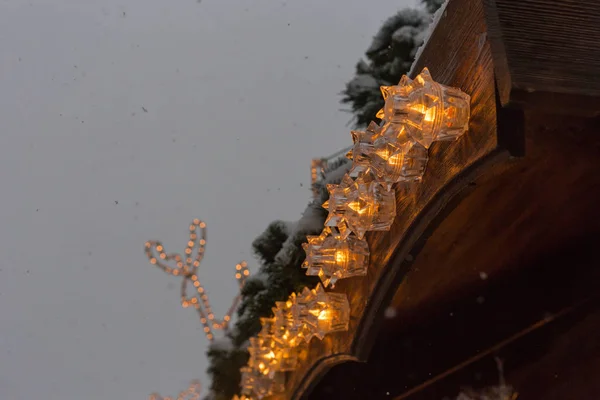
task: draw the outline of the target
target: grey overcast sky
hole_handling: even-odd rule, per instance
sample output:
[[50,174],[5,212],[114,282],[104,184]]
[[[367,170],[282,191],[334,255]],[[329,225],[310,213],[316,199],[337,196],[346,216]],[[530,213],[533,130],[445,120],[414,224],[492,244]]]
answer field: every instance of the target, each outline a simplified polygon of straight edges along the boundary
[[257,269],[249,244],[274,219],[297,220],[309,200],[309,162],[312,157],[325,156],[350,144],[348,114],[339,111],[339,94],[384,19],[417,0],[201,0],[0,0],[0,400],[143,400],[153,391],[172,396],[197,377],[207,386],[205,352],[207,343],[194,312],[179,307],[178,281],[150,265],[142,251],[146,239],[161,239],[169,251],[182,252],[187,238],[187,226],[194,216],[208,222],[207,252],[200,273],[217,314],[222,315],[237,290],[232,271],[237,261],[247,259],[253,272]]

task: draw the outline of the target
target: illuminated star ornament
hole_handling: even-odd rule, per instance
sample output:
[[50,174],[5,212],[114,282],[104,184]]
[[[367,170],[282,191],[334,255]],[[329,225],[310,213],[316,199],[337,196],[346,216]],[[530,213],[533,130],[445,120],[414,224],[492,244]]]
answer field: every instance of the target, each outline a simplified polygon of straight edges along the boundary
[[[183,256],[176,254],[167,254],[160,241],[148,241],[145,245],[145,251],[151,264],[156,265],[168,274],[182,278],[181,291],[181,303],[184,308],[191,307],[197,310],[207,338],[212,341],[214,337],[213,330],[227,330],[231,317],[241,298],[239,293],[234,299],[228,311],[222,319],[216,319],[209,301],[208,295],[200,282],[197,272],[205,252],[206,240],[206,224],[198,219],[194,219],[189,227],[189,239]],[[235,266],[235,277],[241,290],[245,283],[249,275],[247,263],[243,261]],[[193,295],[188,295],[189,290]]]
[[[339,230],[329,227],[325,227],[320,236],[307,236],[307,242],[302,245],[307,257],[302,265],[302,267],[307,269],[306,275],[318,276],[325,287],[330,285],[333,287],[338,280],[356,276],[366,276],[369,257],[369,249],[366,240],[357,237],[353,235],[345,237]],[[342,223],[342,230],[345,228]]]

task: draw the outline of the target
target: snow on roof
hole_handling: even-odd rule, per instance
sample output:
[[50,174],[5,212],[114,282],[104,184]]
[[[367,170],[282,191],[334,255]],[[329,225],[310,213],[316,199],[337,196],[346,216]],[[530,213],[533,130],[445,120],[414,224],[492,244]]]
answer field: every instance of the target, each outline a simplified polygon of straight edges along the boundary
[[411,75],[416,65],[416,63],[427,44],[432,32],[434,31],[437,25],[440,20],[445,14],[445,10],[449,0],[445,0],[444,2],[437,10],[432,16],[432,20],[427,29],[422,33],[423,39],[421,46],[419,46],[415,54],[414,60],[408,73],[408,75]]

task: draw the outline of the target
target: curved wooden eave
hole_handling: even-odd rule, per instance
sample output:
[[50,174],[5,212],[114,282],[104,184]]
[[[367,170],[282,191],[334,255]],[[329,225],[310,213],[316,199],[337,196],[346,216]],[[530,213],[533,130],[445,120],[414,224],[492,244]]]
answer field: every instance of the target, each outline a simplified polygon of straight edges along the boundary
[[[509,159],[508,146],[498,146],[503,140],[498,138],[494,70],[492,55],[486,36],[483,7],[478,0],[458,0],[450,1],[419,59],[415,69],[416,73],[427,65],[436,81],[462,90],[471,95],[471,118],[468,133],[455,142],[435,143],[430,150],[430,160],[422,183],[415,184],[406,190],[397,189],[397,216],[391,230],[387,232],[373,232],[368,235],[371,253],[371,260],[367,276],[359,278],[340,281],[334,291],[346,293],[349,299],[351,311],[349,331],[326,336],[322,341],[313,340],[302,358],[301,366],[287,376],[285,398],[298,399],[304,397],[326,372],[336,364],[352,360],[365,361],[375,338],[376,323],[382,319],[383,309],[391,300],[399,281],[405,273],[397,260],[409,257],[410,251],[435,221],[437,215],[478,176]],[[515,127],[504,141],[509,144],[518,141],[519,127]]]

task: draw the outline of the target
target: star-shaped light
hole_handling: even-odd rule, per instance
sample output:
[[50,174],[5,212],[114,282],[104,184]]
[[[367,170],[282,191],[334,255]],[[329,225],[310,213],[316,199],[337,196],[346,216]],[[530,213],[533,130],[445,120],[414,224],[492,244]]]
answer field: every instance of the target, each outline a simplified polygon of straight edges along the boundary
[[296,348],[288,346],[281,341],[275,338],[272,334],[268,335],[263,332],[256,337],[250,338],[250,345],[248,349],[250,356],[248,365],[263,375],[273,378],[276,372],[289,371],[296,369],[298,357]]
[[358,178],[370,170],[377,176],[377,180],[386,184],[389,190],[395,183],[413,179],[408,178],[406,173],[407,163],[406,155],[415,143],[410,137],[405,124],[385,123],[382,127],[372,122],[366,131],[351,131],[354,147],[347,155],[353,160],[353,165],[349,175],[353,178]]
[[381,118],[387,122],[406,125],[412,138],[428,149],[433,141],[455,140],[468,129],[470,110],[470,96],[456,88],[449,87],[438,83],[433,80],[428,69],[424,68],[420,74],[413,80],[404,75],[398,86],[382,86],[381,90],[385,101],[384,107],[377,113],[377,117]]
[[308,242],[302,245],[307,257],[301,266],[307,269],[306,274],[312,276],[318,276],[321,280],[324,286],[334,285],[338,280],[355,276],[364,276],[367,272],[369,256],[369,250],[367,242],[363,239],[358,239],[355,235],[351,235],[344,237],[339,231],[326,226],[319,236],[307,236]]
[[274,338],[290,348],[298,346],[304,340],[309,333],[309,331],[305,324],[301,320],[296,317],[297,313],[297,295],[293,292],[289,297],[287,301],[283,302],[276,302],[276,307],[273,308],[274,318],[275,321],[273,326],[274,330],[273,334]]
[[354,232],[359,239],[363,239],[366,231],[382,231],[389,230],[394,220],[396,213],[396,205],[395,192],[380,182],[374,172],[369,169],[359,176],[350,187],[348,191],[347,201],[344,214],[344,220],[352,232]]
[[237,394],[232,397],[232,400],[253,400],[252,398],[242,394],[243,395],[238,396]]
[[329,211],[328,217],[326,218],[325,225],[328,226],[341,226],[344,221],[344,217],[348,200],[348,196],[350,193],[351,188],[354,182],[348,174],[345,174],[340,183],[341,184],[327,184],[326,187],[329,193],[329,199],[323,203],[322,207]]
[[[359,239],[363,239],[366,232],[371,231],[389,230],[396,214],[395,197],[395,192],[379,181],[371,167],[359,173],[357,178],[353,179],[346,173],[339,185],[328,185],[330,196],[329,200],[323,204],[323,207],[328,208],[329,212],[325,225],[331,227],[339,227],[345,224]],[[349,234],[346,230],[343,237],[347,238]]]
[[305,322],[310,331],[306,338],[307,342],[314,336],[321,340],[328,334],[341,331],[347,331],[349,324],[350,309],[348,300],[346,295],[342,293],[338,293],[326,292],[320,283],[315,288],[310,290],[306,286],[303,290],[299,317]]
[[262,374],[256,370],[248,366],[240,368],[241,376],[241,381],[242,395],[246,396],[250,396],[259,400],[276,393],[282,393],[285,389],[284,376],[280,373],[271,378]]

